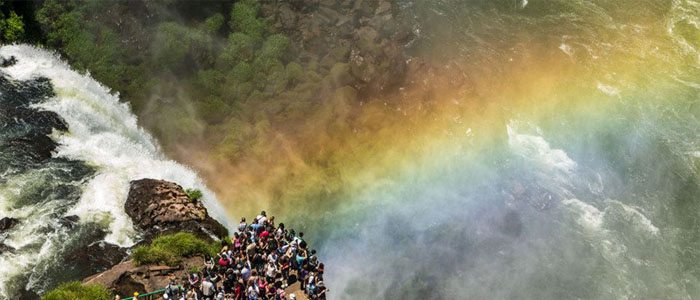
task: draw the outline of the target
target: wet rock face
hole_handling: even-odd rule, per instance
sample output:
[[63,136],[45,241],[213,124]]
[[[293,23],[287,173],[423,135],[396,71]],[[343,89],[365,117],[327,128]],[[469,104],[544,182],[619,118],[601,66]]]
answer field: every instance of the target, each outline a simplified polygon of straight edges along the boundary
[[126,212],[132,219],[136,227],[144,232],[145,240],[149,241],[154,237],[161,234],[181,231],[190,232],[207,239],[211,239],[211,235],[218,237],[227,235],[227,230],[219,223],[208,215],[207,210],[201,202],[191,200],[179,184],[161,180],[147,179],[132,181],[125,207]]
[[6,245],[2,243],[0,243],[0,254],[4,253],[5,252],[13,252],[16,250],[13,247]]
[[[7,217],[3,217],[5,218],[0,219],[0,234],[15,227],[20,221],[18,219]],[[0,255],[4,252],[12,252],[15,250],[13,247],[6,245],[5,244],[1,242],[3,240],[0,240]]]
[[0,60],[0,66],[3,67],[7,67],[15,65],[17,62],[16,58],[13,56],[8,57],[10,58],[1,57]]
[[59,115],[53,112],[38,109],[32,106],[54,96],[53,89],[47,78],[38,78],[23,82],[13,81],[4,76],[0,76],[0,127],[4,131],[0,138],[0,173],[4,173],[5,178],[52,161],[58,161],[58,159],[52,159],[51,155],[58,145],[49,136],[54,130],[67,131],[67,124]]
[[1,219],[0,220],[0,233],[13,228],[13,227],[19,223],[19,220],[14,218],[6,217]]

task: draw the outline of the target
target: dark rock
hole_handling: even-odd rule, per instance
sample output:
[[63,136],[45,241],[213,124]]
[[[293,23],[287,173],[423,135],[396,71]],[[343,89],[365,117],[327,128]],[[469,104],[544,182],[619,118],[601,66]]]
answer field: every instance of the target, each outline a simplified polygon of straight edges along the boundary
[[127,249],[102,241],[100,241],[81,247],[70,252],[66,258],[77,270],[81,274],[93,274],[104,271],[119,263],[128,256]]
[[373,14],[375,9],[371,6],[373,1],[367,0],[356,0],[353,6],[352,11],[357,14],[361,16],[368,16]]
[[319,8],[317,13],[323,24],[330,25],[337,24],[335,23],[339,20],[340,16],[335,10],[326,7],[322,7],[320,8]]
[[337,3],[337,1],[335,0],[319,0],[319,4],[322,6],[329,7],[334,7]]
[[5,218],[0,219],[0,232],[3,232],[7,230],[11,229],[19,223],[19,220],[14,218],[7,217],[3,217]]
[[296,24],[298,18],[296,13],[292,9],[289,4],[283,3],[279,8],[277,12],[277,17],[280,23],[282,28],[286,30],[291,30],[295,28]]
[[391,7],[391,3],[390,3],[386,1],[381,1],[377,6],[375,13],[377,15],[383,14],[389,12],[390,12]]
[[80,217],[73,215],[69,216],[66,216],[59,219],[58,221],[61,226],[71,229],[76,228],[74,227],[78,224],[79,218]]
[[133,291],[147,291],[146,285],[136,279],[138,278],[131,273],[122,273],[120,277],[112,284],[113,290],[116,294],[123,295],[133,295]]
[[0,65],[2,67],[7,67],[15,65],[17,63],[17,59],[13,56],[10,56],[10,58],[1,58]]
[[14,252],[15,249],[13,247],[6,245],[2,243],[0,243],[0,254],[1,254],[5,252]]
[[228,232],[224,226],[209,216],[205,207],[201,202],[193,202],[185,192],[181,186],[171,182],[151,179],[132,180],[130,190],[125,205],[126,212],[132,218],[134,225],[144,233],[145,243],[164,233],[183,232],[190,232],[204,239],[213,240],[211,236],[218,237],[227,236]]

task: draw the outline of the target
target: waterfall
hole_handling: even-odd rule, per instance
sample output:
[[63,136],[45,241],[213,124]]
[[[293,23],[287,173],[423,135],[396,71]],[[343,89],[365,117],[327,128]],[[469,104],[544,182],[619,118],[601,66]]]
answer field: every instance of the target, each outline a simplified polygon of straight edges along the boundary
[[[20,223],[0,237],[0,241],[16,250],[0,254],[0,298],[11,298],[24,288],[39,293],[60,278],[76,280],[69,274],[55,274],[60,266],[72,263],[64,255],[77,246],[84,244],[86,238],[95,242],[102,241],[124,247],[133,245],[139,237],[124,209],[130,181],[143,178],[163,179],[175,182],[186,188],[195,188],[204,192],[203,200],[211,215],[226,225],[226,215],[215,196],[193,170],[165,157],[154,138],[140,127],[128,104],[119,101],[119,96],[91,78],[89,74],[81,74],[73,70],[54,53],[27,45],[13,45],[0,48],[0,57],[16,57],[17,63],[2,70],[5,79],[2,96],[4,104],[11,102],[17,93],[36,100],[32,103],[14,103],[34,113],[45,112],[55,113],[67,126],[67,131],[51,129],[50,137],[57,145],[49,159],[37,162],[25,161],[33,167],[20,170],[10,168],[4,172],[0,181],[0,216],[19,219]],[[19,151],[8,151],[2,156],[13,161],[25,159],[26,154]],[[42,124],[23,121],[24,129],[28,131],[37,130]],[[42,85],[51,90],[44,95],[34,94],[31,88]],[[66,226],[66,216],[78,216],[77,226]],[[97,230],[105,233],[97,238],[91,236]],[[7,132],[0,132],[1,137],[13,136]],[[2,124],[2,130],[10,130],[8,124]]]

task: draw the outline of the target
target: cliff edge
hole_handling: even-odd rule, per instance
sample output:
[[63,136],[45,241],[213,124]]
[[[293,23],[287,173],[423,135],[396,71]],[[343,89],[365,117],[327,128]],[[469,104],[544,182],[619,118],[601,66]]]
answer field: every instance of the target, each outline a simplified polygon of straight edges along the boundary
[[125,205],[125,210],[132,219],[136,228],[142,231],[145,242],[149,242],[159,235],[178,232],[189,232],[207,240],[215,240],[221,237],[227,236],[228,232],[226,228],[210,216],[201,201],[191,199],[182,187],[175,183],[162,180],[150,179],[139,179],[131,182],[130,190]]

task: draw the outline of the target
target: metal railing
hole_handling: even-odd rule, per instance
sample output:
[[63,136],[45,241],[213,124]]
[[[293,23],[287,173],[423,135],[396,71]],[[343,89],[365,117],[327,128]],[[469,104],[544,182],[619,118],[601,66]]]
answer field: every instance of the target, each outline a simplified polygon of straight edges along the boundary
[[121,298],[124,300],[152,300],[160,298],[165,291],[165,289],[162,289],[143,294],[138,295],[137,299],[136,297]]

